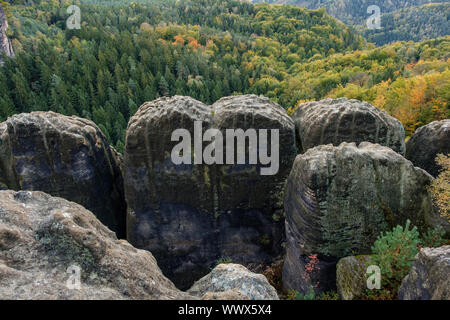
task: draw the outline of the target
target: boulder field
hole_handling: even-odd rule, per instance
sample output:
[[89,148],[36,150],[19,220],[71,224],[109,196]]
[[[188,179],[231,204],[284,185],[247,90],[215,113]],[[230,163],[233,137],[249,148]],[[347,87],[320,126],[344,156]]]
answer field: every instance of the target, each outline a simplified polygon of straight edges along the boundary
[[40,192],[20,191],[0,191],[0,299],[155,299],[194,299],[194,297],[180,291],[161,273],[156,261],[150,252],[136,249],[124,240],[120,240],[90,212],[78,204]]
[[106,227],[89,211],[75,203],[40,192],[18,191],[0,191],[0,299],[62,300],[97,300],[101,299],[114,300],[148,300],[251,299],[279,299],[275,290],[263,276],[255,274],[238,265],[219,265],[212,273],[213,284],[203,278],[188,294],[176,288],[174,284],[162,274],[153,255],[149,251],[136,249],[125,240],[118,240],[115,234]]
[[[303,104],[289,117],[284,109],[264,97],[253,95],[224,97],[210,106],[188,97],[167,97],[143,104],[129,121],[123,158],[110,146],[102,132],[92,121],[48,112],[35,112],[12,116],[0,125],[0,289],[1,299],[278,299],[275,290],[264,277],[250,271],[285,257],[282,282],[285,288],[305,293],[313,286],[319,292],[337,289],[343,299],[357,298],[363,288],[361,256],[370,254],[370,248],[380,233],[409,220],[420,229],[442,226],[449,232],[449,224],[437,215],[427,188],[437,171],[433,161],[437,153],[448,153],[448,120],[433,123],[418,130],[407,144],[405,157],[404,129],[398,121],[367,103],[355,100],[331,99]],[[448,260],[447,247],[434,251],[422,250],[399,292],[402,299],[426,299],[448,297],[445,279]],[[228,130],[246,132],[244,149],[237,143],[228,149]],[[67,288],[67,277],[77,270],[81,271],[82,291]],[[192,138],[182,152],[177,148],[184,133]],[[205,158],[206,151],[222,144],[224,149],[214,148],[214,163]],[[270,175],[261,174],[274,164],[276,170]],[[174,163],[174,155],[183,158],[182,163]],[[234,263],[216,265],[219,260]]]

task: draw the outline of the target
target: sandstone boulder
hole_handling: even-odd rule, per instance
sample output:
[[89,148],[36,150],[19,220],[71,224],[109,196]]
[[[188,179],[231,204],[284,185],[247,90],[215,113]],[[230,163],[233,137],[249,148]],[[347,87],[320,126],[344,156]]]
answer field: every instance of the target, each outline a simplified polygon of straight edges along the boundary
[[359,256],[350,256],[339,260],[336,269],[336,285],[338,294],[342,300],[352,300],[361,299],[367,288],[367,283],[366,272],[370,258],[370,256],[361,255]]
[[438,248],[423,248],[417,255],[410,271],[408,275],[405,277],[399,290],[399,299],[404,300],[450,300],[450,246],[445,246]]
[[327,99],[320,101],[310,102],[301,104],[293,114],[297,135],[298,147],[302,153],[311,148],[321,145],[332,144],[337,146],[344,142],[354,142],[358,144],[365,141],[375,143],[386,146],[403,155],[405,154],[405,132],[401,123],[396,119],[390,116],[384,111],[380,110],[368,103],[352,99],[340,98],[338,99]]
[[[155,256],[164,273],[180,288],[187,289],[198,279],[207,274],[220,257],[230,257],[234,262],[246,265],[268,262],[280,253],[283,234],[283,220],[282,215],[284,183],[295,155],[295,134],[293,122],[282,108],[265,98],[249,95],[222,99],[212,106],[207,106],[200,102],[188,97],[161,98],[144,104],[131,119],[128,126],[124,159],[125,173],[125,190],[128,207],[128,239],[135,246],[150,250]],[[195,157],[201,154],[211,142],[202,142],[199,147],[195,145],[195,122],[201,121],[201,135],[211,128],[221,133],[229,129],[279,129],[279,173],[271,176],[261,176],[261,163],[249,164],[249,146],[245,150],[247,164],[226,164],[226,133],[223,134],[224,144],[223,163],[195,164]],[[172,160],[172,150],[180,141],[171,141],[172,133],[178,129],[185,129],[191,134],[192,162],[176,165]]]
[[406,145],[406,158],[413,162],[413,164],[425,170],[435,177],[439,174],[440,167],[436,164],[435,159],[438,154],[443,154],[447,155],[450,154],[450,119],[433,122],[416,130],[416,131]]
[[[226,129],[254,129],[279,130],[279,141],[276,147],[279,151],[279,170],[277,175],[261,175],[261,164],[254,166],[246,164],[221,165],[218,171],[220,182],[218,186],[219,210],[252,209],[252,208],[272,210],[283,206],[278,204],[283,199],[282,195],[285,181],[289,173],[296,154],[294,126],[292,121],[283,108],[264,97],[258,97],[254,95],[224,97],[212,105],[214,112],[214,127],[220,130],[224,137]],[[249,159],[248,150],[245,159]],[[236,147],[235,153],[239,152]]]
[[105,137],[99,128],[91,121],[75,117],[70,117],[51,112],[33,112],[31,113],[14,115],[0,125],[0,189],[25,190],[31,190],[42,191],[80,204],[95,214],[100,220],[120,237],[125,237],[126,206],[123,188],[123,180],[116,152],[109,146]]
[[[437,218],[433,211],[433,206],[427,188],[433,178],[423,170],[415,167],[412,163],[391,149],[375,144],[364,142],[358,146],[354,143],[342,143],[338,148],[331,145],[321,146],[308,150],[305,154],[297,156],[287,182],[285,202],[286,220],[287,254],[283,271],[283,282],[286,288],[306,292],[311,285],[318,285],[319,291],[332,289],[335,281],[335,265],[339,259],[350,255],[369,254],[371,246],[382,231],[390,230],[398,224],[404,225],[408,219],[420,229],[429,226],[436,226]],[[307,281],[301,278],[312,254],[318,254],[318,270],[311,275],[311,279]]]
[[240,292],[245,297],[247,297],[251,300],[279,300],[276,290],[270,285],[268,281],[263,275],[250,272],[248,269],[241,265],[233,264],[220,264],[207,275],[196,282],[187,292],[194,296],[204,296],[207,292],[214,293],[220,293],[229,292],[229,290],[234,290]]
[[126,240],[118,240],[113,232],[107,228],[90,212],[78,204],[40,192],[18,191],[0,191],[0,299],[96,299],[194,299],[194,297],[179,291],[170,280],[164,277],[151,253],[147,251],[135,249]]

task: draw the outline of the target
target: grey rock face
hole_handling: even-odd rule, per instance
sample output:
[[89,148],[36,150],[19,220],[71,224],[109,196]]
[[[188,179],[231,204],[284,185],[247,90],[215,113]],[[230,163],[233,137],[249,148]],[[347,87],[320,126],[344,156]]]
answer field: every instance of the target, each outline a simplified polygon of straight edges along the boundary
[[237,291],[245,297],[247,297],[251,300],[279,300],[276,290],[270,285],[268,281],[263,275],[250,272],[248,269],[241,265],[233,264],[220,264],[215,268],[206,276],[196,282],[187,292],[194,296],[204,296],[207,292],[214,293],[220,293],[229,292],[229,290]]
[[[186,289],[196,280],[207,274],[220,257],[230,257],[234,262],[246,265],[268,262],[280,253],[283,234],[282,207],[282,194],[284,183],[295,155],[294,125],[283,109],[265,98],[250,95],[220,99],[211,108],[189,97],[163,98],[144,104],[129,122],[124,160],[125,166],[125,187],[128,206],[128,237],[130,242],[138,247],[150,250],[155,256],[163,271],[179,288]],[[194,139],[194,121],[202,121],[202,134],[211,127],[225,133],[225,129],[279,129],[280,169],[276,176],[260,176],[260,165],[194,164],[175,165],[171,159],[171,151],[180,141],[171,142],[171,135],[175,129],[186,129],[191,133],[192,150],[195,150]],[[201,150],[205,149],[211,142],[204,142]],[[248,149],[246,149],[246,163],[248,163]]]
[[[171,281],[164,277],[151,253],[147,251],[135,249],[126,241],[117,239],[114,233],[107,228],[90,212],[78,204],[40,192],[18,191],[0,191],[0,299],[58,299],[67,300],[89,299],[198,299],[177,290]],[[72,268],[79,268],[80,287],[71,289],[67,284],[75,284],[77,277]]]
[[425,170],[435,177],[439,174],[440,167],[436,164],[435,159],[438,154],[443,154],[447,155],[450,154],[450,119],[433,122],[416,130],[416,131],[406,145],[406,158],[413,162],[413,164]]
[[369,142],[379,144],[390,148],[402,155],[405,155],[405,132],[401,123],[396,119],[390,116],[384,111],[380,110],[368,103],[352,99],[341,98],[337,99],[327,99],[320,101],[304,103],[300,105],[293,115],[297,134],[297,139],[301,153],[311,148],[321,145],[332,144],[337,146],[344,142],[354,142],[358,144],[362,142]]
[[371,257],[369,256],[359,255],[361,256],[350,256],[342,259],[337,263],[336,274],[336,281],[337,291],[341,299],[346,300],[353,300],[361,298],[367,288],[367,281],[366,277],[367,263]]
[[[14,57],[14,53],[11,42],[7,36],[6,33],[7,28],[8,30],[8,23],[6,17],[6,15],[2,7],[0,5],[0,54],[4,53],[6,56],[10,57]],[[2,60],[0,56],[0,58],[0,63]]]
[[229,290],[221,292],[209,292],[204,295],[201,299],[202,300],[250,300],[247,296],[243,294],[236,289],[232,289],[234,290]]
[[91,121],[75,117],[69,117],[51,112],[34,112],[27,114],[14,115],[0,125],[0,189],[25,190],[37,190],[81,204],[96,215],[102,222],[121,237],[125,237],[126,207],[123,188],[123,180],[116,152],[109,146],[104,135],[96,125]]
[[[279,141],[280,169],[277,175],[261,176],[260,171],[261,164],[257,166],[241,165],[237,164],[220,166],[219,205],[219,210],[225,210],[259,208],[266,208],[270,210],[277,206],[276,203],[282,201],[282,194],[285,180],[289,173],[295,156],[294,124],[283,108],[266,98],[253,95],[241,96],[225,97],[216,102],[212,107],[214,111],[214,127],[220,130],[225,138],[225,129],[256,129],[279,130]],[[245,158],[248,159],[248,150]]]
[[438,248],[423,248],[417,255],[410,271],[408,275],[405,277],[399,290],[399,296],[400,300],[450,300],[450,246],[445,246]]
[[[412,163],[389,148],[365,142],[357,146],[353,143],[342,143],[338,148],[331,145],[321,146],[308,150],[305,154],[297,156],[287,182],[285,200],[287,248],[287,255],[283,271],[283,282],[286,288],[306,292],[311,284],[319,282],[318,291],[333,289],[336,262],[341,258],[351,255],[369,254],[371,246],[382,231],[386,231],[399,224],[404,225],[407,219],[420,228],[427,226],[435,226],[436,219],[427,187],[433,178],[423,170],[415,167]],[[319,254],[320,269],[313,274],[309,282],[301,279],[311,254]]]

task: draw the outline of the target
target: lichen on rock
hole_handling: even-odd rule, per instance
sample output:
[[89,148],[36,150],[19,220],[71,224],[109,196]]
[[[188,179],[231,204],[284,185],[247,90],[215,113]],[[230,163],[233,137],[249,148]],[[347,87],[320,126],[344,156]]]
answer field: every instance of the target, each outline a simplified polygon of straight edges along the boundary
[[346,300],[353,300],[360,299],[364,294],[367,288],[367,282],[366,273],[368,265],[367,265],[370,260],[370,256],[364,255],[360,255],[358,256],[351,256],[340,259],[336,267],[336,283],[337,291],[341,299]]
[[[126,241],[117,239],[114,233],[107,228],[90,212],[78,204],[40,192],[18,191],[0,191],[0,299],[70,299],[187,299],[199,299],[176,289],[171,281],[164,277],[151,253],[147,251],[135,249]],[[79,287],[68,287],[71,274],[67,272],[71,268],[79,268]]]

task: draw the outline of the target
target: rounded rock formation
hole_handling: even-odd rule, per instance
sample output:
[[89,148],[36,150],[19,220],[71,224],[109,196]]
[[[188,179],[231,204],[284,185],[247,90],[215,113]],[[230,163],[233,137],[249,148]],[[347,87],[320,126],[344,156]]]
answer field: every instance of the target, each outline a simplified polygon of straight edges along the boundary
[[[338,148],[331,145],[321,146],[308,150],[305,154],[297,156],[287,182],[285,203],[286,219],[287,254],[283,271],[283,282],[286,288],[307,292],[310,285],[318,285],[318,291],[332,290],[335,284],[335,273],[336,263],[339,259],[350,255],[369,254],[371,246],[382,231],[390,230],[398,224],[404,225],[407,219],[420,228],[427,226],[436,226],[439,219],[433,211],[433,206],[427,188],[433,178],[423,170],[415,167],[412,163],[391,149],[375,144],[364,142],[357,147],[355,143],[342,143]],[[320,270],[308,275],[308,280],[303,279],[306,264],[310,261],[310,255],[318,254]]]
[[311,148],[321,145],[333,144],[337,146],[344,142],[354,142],[358,144],[362,142],[369,142],[379,144],[390,148],[402,155],[405,155],[405,132],[401,122],[390,116],[384,111],[380,110],[368,103],[352,99],[340,98],[338,99],[328,99],[300,104],[292,116],[296,127],[298,147],[302,153]]
[[188,293],[195,296],[203,296],[207,293],[224,293],[230,290],[238,291],[241,294],[251,300],[280,300],[274,287],[271,286],[265,276],[253,273],[243,266],[235,264],[220,264],[207,275],[195,283],[187,292]]
[[[295,134],[293,122],[282,108],[265,98],[249,95],[221,99],[211,107],[188,97],[161,98],[144,104],[131,119],[128,126],[124,160],[125,192],[128,205],[128,237],[130,242],[138,247],[150,250],[156,257],[163,271],[179,288],[186,289],[196,280],[207,274],[220,257],[230,257],[234,262],[246,265],[269,262],[281,252],[281,242],[283,235],[282,204],[284,183],[295,155]],[[279,169],[276,175],[261,175],[261,170],[270,165],[250,164],[249,152],[261,151],[260,145],[250,147],[249,139],[245,140],[247,145],[243,152],[237,151],[238,142],[233,149],[227,149],[226,129],[242,129],[243,133],[248,129],[267,129],[269,140],[272,128],[279,130],[279,144],[275,145],[279,153]],[[181,140],[172,141],[172,134],[179,129],[184,129],[190,136],[191,161],[175,165],[171,153]],[[201,138],[208,132],[214,132],[217,154],[223,161],[198,161],[211,144],[211,140]],[[234,161],[227,164],[226,159],[229,151],[234,149],[235,157],[245,154],[245,164],[238,164]],[[224,140],[221,149],[218,138],[219,132]],[[197,137],[194,128],[201,121],[201,128],[197,130]]]
[[74,300],[85,299],[89,300],[168,299],[199,299],[178,290],[171,281],[164,277],[151,253],[147,251],[135,249],[126,240],[118,240],[113,232],[107,228],[90,212],[78,204],[40,192],[20,191],[0,191],[0,299]]
[[337,263],[336,270],[336,285],[338,294],[342,300],[356,300],[362,297],[367,289],[367,278],[366,273],[370,256],[364,255],[360,255],[358,256],[351,256],[343,258]]
[[450,245],[437,248],[423,248],[417,255],[408,275],[403,279],[402,284],[399,290],[399,300],[450,300]]
[[[249,129],[256,129],[259,146],[255,146],[258,156],[261,151],[261,134],[260,129],[267,130],[268,139],[271,139],[271,129],[279,130],[279,139],[273,149],[279,153],[279,169],[276,175],[262,175],[261,169],[268,166],[260,164],[254,165],[248,165],[249,154],[250,150],[246,148],[246,164],[221,165],[218,173],[220,182],[218,189],[219,211],[256,208],[270,210],[279,209],[283,206],[276,203],[281,201],[285,181],[290,171],[296,152],[295,147],[294,126],[292,121],[283,108],[266,98],[253,95],[224,97],[212,105],[214,112],[214,127],[221,131],[225,138],[227,129],[241,129],[245,131]],[[239,153],[236,145],[234,151],[235,155]],[[273,146],[267,145],[269,153]],[[227,149],[224,155],[225,159],[229,150]]]
[[124,196],[122,175],[117,154],[113,148],[109,146],[105,137],[99,128],[91,121],[73,116],[69,117],[52,112],[31,112],[12,116],[0,125],[0,189],[42,191],[54,196],[60,197],[81,204],[96,215],[100,220],[120,237],[125,237],[126,206]]
[[406,158],[411,161],[415,165],[425,170],[433,176],[435,177],[438,175],[441,168],[436,164],[435,159],[438,154],[442,154],[446,155],[450,154],[450,119],[440,121],[436,121],[417,129],[406,145]]

